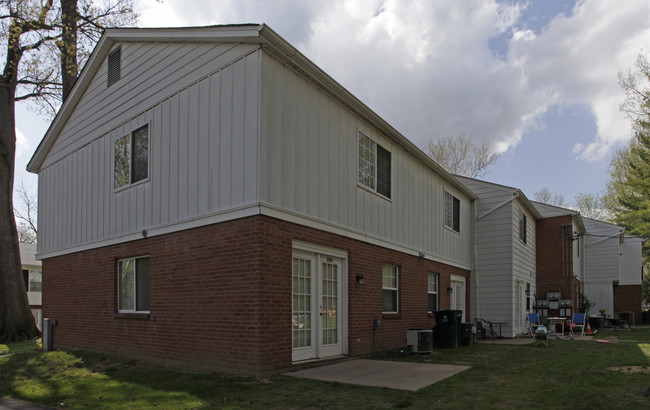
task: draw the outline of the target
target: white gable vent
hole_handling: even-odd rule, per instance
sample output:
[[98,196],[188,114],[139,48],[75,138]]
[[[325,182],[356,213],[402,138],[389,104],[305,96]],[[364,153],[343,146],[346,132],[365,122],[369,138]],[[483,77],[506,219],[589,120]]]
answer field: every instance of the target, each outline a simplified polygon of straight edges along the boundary
[[109,87],[117,82],[121,77],[121,48],[117,48],[117,49],[111,52],[108,57],[107,82],[107,87]]

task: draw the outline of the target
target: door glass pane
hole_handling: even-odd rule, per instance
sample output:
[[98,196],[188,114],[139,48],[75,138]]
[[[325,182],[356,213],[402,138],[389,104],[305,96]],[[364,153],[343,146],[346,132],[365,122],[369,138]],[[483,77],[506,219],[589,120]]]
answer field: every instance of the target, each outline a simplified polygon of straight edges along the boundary
[[292,269],[292,323],[293,321],[292,334],[293,348],[307,347],[311,346],[311,261],[307,259],[293,258]]
[[338,343],[338,320],[337,313],[338,305],[338,294],[337,290],[338,282],[338,265],[331,263],[322,263],[322,303],[321,322],[323,331],[322,334],[322,341],[323,345]]

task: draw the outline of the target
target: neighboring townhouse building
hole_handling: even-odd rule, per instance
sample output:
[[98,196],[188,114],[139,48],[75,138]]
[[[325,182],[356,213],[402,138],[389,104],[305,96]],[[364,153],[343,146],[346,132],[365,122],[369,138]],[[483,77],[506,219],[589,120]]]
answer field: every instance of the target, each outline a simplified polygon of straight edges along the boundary
[[599,309],[605,309],[606,315],[616,317],[622,313],[633,312],[636,324],[641,322],[641,313],[642,255],[642,247],[645,239],[627,235],[624,228],[613,224],[588,218],[583,218],[586,230],[585,239],[585,253],[584,294],[594,303],[589,312],[591,317],[600,315]]
[[[197,28],[106,30],[27,168],[39,176],[39,228],[38,257],[42,259],[45,282],[43,300],[44,316],[58,320],[52,332],[54,348],[79,348],[116,353],[180,366],[265,375],[307,360],[368,354],[378,349],[404,347],[407,329],[434,327],[436,309],[460,308],[468,318],[471,259],[472,192],[436,164],[417,147],[265,25],[232,25]],[[527,236],[534,242],[534,221]]]
[[42,330],[42,271],[41,262],[35,258],[37,247],[35,244],[19,243],[22,270],[25,286],[31,311],[34,316],[38,328]]
[[501,322],[494,328],[501,329],[502,336],[513,337],[526,332],[526,314],[533,311],[533,297],[536,292],[536,221],[542,217],[535,207],[519,189],[464,177],[456,177],[478,197],[475,214],[475,238],[474,263],[471,279],[471,317],[479,317],[494,322]]
[[568,209],[533,201],[533,204],[543,218],[537,221],[536,228],[537,289],[534,302],[535,311],[543,317],[564,317],[571,318],[573,313],[579,313],[579,296],[582,291],[581,284],[584,275],[583,264],[585,232],[585,227],[582,217],[578,211]]

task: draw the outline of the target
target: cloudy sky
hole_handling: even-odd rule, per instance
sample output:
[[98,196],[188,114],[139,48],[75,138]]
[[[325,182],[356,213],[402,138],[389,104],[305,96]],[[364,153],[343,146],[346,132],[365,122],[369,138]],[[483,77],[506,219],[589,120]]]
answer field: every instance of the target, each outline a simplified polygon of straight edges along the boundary
[[[418,146],[424,148],[428,140],[463,133],[471,135],[478,143],[487,141],[502,155],[484,179],[519,188],[529,197],[544,187],[563,195],[570,205],[577,193],[599,193],[604,189],[611,154],[631,138],[629,122],[617,109],[625,96],[617,82],[617,74],[632,67],[639,52],[650,54],[650,2],[646,0],[535,0],[525,1],[503,0],[420,0],[209,0],[136,0],[141,26],[191,26],[240,23],[266,23],[305,55]],[[20,108],[17,126],[22,137],[17,160],[17,179],[23,178],[24,168],[49,124]]]

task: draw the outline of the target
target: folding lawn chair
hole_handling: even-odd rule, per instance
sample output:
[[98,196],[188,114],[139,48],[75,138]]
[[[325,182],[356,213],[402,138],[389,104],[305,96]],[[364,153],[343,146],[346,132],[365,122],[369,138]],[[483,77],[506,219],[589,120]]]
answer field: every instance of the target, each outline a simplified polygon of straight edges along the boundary
[[543,326],[537,313],[528,313],[527,316],[527,326],[528,330],[527,333],[533,336],[535,336],[537,328],[541,326]]
[[542,345],[549,346],[548,329],[543,325],[539,325],[535,330],[534,336],[535,344],[536,345]]
[[474,320],[480,340],[485,340],[487,336],[495,340],[496,334],[493,329],[492,323],[490,321],[480,318],[475,318]]
[[575,328],[580,327],[581,331],[581,336],[585,336],[586,319],[587,321],[586,314],[587,313],[574,313],[572,318],[572,322],[570,326],[572,334],[575,329]]

